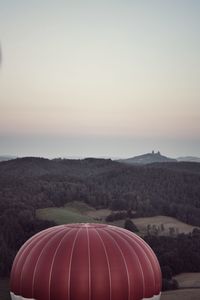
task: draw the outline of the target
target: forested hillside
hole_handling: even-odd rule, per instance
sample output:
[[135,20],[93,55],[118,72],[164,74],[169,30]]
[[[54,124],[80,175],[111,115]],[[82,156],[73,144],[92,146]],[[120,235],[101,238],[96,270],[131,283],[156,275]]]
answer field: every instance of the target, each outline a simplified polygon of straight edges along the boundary
[[125,210],[134,212],[134,216],[151,216],[159,214],[175,217],[182,221],[196,226],[200,226],[200,164],[196,163],[174,163],[154,164],[146,166],[129,166],[110,160],[89,158],[82,160],[75,160],[59,159],[51,160],[40,158],[21,158],[0,163],[0,224],[1,228],[0,239],[0,276],[8,275],[13,258],[20,246],[25,240],[36,232],[46,227],[54,225],[54,223],[36,219],[35,214],[36,209],[41,208],[55,206],[61,206],[74,200],[86,202],[95,208],[109,208],[113,210]]

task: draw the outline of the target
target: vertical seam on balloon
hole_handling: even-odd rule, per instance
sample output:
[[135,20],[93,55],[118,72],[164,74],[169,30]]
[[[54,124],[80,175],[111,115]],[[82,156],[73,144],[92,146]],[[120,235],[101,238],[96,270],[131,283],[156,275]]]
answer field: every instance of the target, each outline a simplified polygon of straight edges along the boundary
[[[151,269],[153,275],[154,285],[154,290],[155,288],[155,274],[150,260],[148,256],[140,244],[137,244],[137,245],[142,251],[147,259],[149,265]],[[131,239],[131,241],[135,243],[134,239],[133,241],[131,238],[128,234],[125,234],[127,233],[123,231],[122,234],[129,238],[130,239]],[[144,283],[144,273],[142,269],[143,277],[143,285]],[[138,260],[139,262],[139,257]],[[136,254],[137,256],[137,253]]]
[[[146,243],[145,245],[148,250],[150,251],[154,259],[156,259],[158,263],[155,265],[153,266],[155,266],[157,271],[159,272],[161,278],[162,276],[162,275],[158,260],[155,254],[150,246]],[[136,236],[138,240],[138,241],[142,242],[143,240],[138,236]],[[155,289],[157,289],[157,281],[155,278]],[[157,276],[153,268],[154,277],[157,278]],[[161,283],[159,280],[158,284],[159,282],[159,287],[161,290]]]
[[49,284],[49,300],[51,299],[50,291],[51,283],[52,275],[53,265],[58,251],[64,239],[72,230],[72,228],[69,228],[69,232],[68,230],[61,239],[55,251],[52,261],[50,269]]
[[122,237],[123,234],[124,233],[117,230],[115,230],[120,237],[128,244],[131,250],[132,251],[133,251],[137,259],[139,267],[140,267],[142,278],[143,295],[144,298],[145,295],[145,291],[144,278],[144,274],[139,258],[135,250],[131,246],[126,239]]
[[[137,244],[137,245],[142,251],[147,260],[148,263],[151,269],[153,276],[154,275],[154,272],[150,261],[146,253],[140,244]],[[123,233],[124,235],[130,239],[131,237],[124,232]],[[144,283],[144,273],[142,269],[143,275],[143,285]],[[155,280],[154,276],[153,277],[154,283],[154,289],[155,287]],[[134,240],[130,240],[134,243],[136,242]],[[138,260],[139,262],[139,257]],[[136,254],[137,256],[137,253]]]
[[94,228],[96,231],[99,237],[101,242],[104,249],[105,254],[107,262],[109,276],[110,290],[110,300],[112,300],[112,286],[111,277],[111,273],[109,261],[107,251],[105,245],[105,244],[97,229],[95,228]]
[[[119,250],[123,260],[125,267],[127,275],[128,283],[128,300],[130,300],[130,279],[127,265],[124,254],[123,253],[117,242],[112,236],[109,231],[107,231],[103,229],[102,230],[109,235],[116,245],[118,249]],[[113,232],[114,234],[114,231]]]
[[[154,287],[155,291],[157,289],[156,286],[156,276],[157,276],[155,272],[151,261],[144,250],[140,244],[144,242],[139,236],[135,235],[135,239],[140,243],[138,244],[142,249],[149,262],[150,266],[152,270],[154,282]],[[154,253],[150,246],[146,243],[144,245],[146,250],[149,250],[150,253],[152,258],[154,257],[157,261],[157,258]],[[123,232],[127,237],[132,238],[127,233],[123,228]],[[157,263],[156,268],[160,273],[160,268],[158,268],[159,264],[158,265]]]
[[[24,252],[28,249],[26,247],[30,246],[31,244],[35,242],[35,237],[37,241],[38,239],[38,237],[43,237],[48,230],[48,233],[50,233],[54,230],[51,228],[50,228],[46,230],[44,234],[41,234],[41,232],[38,233],[29,239],[20,249],[16,257],[19,257],[16,264],[14,259],[13,267],[11,273],[11,280],[12,282],[12,277],[16,276],[14,275],[15,271],[19,263],[22,260]],[[21,285],[21,279],[23,267],[21,269],[20,276],[20,280],[19,284]],[[24,266],[29,255],[28,254],[23,265]],[[30,255],[30,252],[29,253]]]
[[[33,251],[38,245],[39,244],[42,243],[44,236],[45,238],[45,233],[41,235],[39,240],[38,243],[38,244],[35,244],[26,257],[22,267],[20,276],[19,289],[19,290],[21,294],[21,289],[22,281],[23,271],[25,266],[28,259],[32,253]],[[48,232],[49,234],[54,233],[52,232],[56,229],[52,230]],[[31,242],[29,245],[30,247]],[[25,252],[24,250],[23,253]],[[34,241],[35,243],[35,240]]]
[[86,226],[87,235],[88,249],[88,257],[89,271],[88,270],[89,274],[88,272],[89,280],[89,300],[91,300],[91,268],[90,253],[90,247],[89,234],[88,229]]
[[[148,251],[149,249],[149,251],[151,254],[152,259],[156,259],[158,263],[156,264],[154,264],[154,266],[158,272],[159,272],[161,277],[162,277],[161,271],[159,265],[159,263],[155,254],[151,248],[146,242],[145,245],[145,246]],[[157,291],[157,276],[155,270],[154,270],[152,262],[150,261],[153,272],[154,276],[154,286]],[[138,240],[139,241],[140,241],[141,243],[142,239],[138,237],[137,236]],[[150,260],[149,257],[147,258]],[[161,284],[160,287],[161,289]]]
[[75,239],[74,239],[71,252],[69,266],[69,270],[68,285],[68,299],[66,300],[70,300],[70,288],[71,274],[71,270],[72,260],[75,244],[78,236],[78,232],[79,233],[81,229],[78,229],[77,233],[76,234]]
[[[50,238],[50,239],[43,248],[42,251],[41,251],[39,256],[36,262],[33,274],[32,289],[32,294],[34,298],[34,289],[35,279],[36,271],[40,258],[44,252],[44,251],[47,247],[57,235],[61,233],[61,231],[57,231],[54,236]],[[65,229],[61,230],[64,231],[64,230]]]

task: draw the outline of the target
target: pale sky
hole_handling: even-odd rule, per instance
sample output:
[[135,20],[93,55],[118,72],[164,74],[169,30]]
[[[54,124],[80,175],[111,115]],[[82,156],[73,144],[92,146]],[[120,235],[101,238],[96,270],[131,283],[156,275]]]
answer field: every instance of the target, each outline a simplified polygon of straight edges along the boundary
[[200,0],[194,0],[97,0],[62,1],[40,0],[0,0],[0,41],[2,53],[2,61],[0,69],[0,155],[7,154],[22,156],[30,155],[39,156],[96,156],[127,157],[156,150],[173,157],[185,155],[200,155]]

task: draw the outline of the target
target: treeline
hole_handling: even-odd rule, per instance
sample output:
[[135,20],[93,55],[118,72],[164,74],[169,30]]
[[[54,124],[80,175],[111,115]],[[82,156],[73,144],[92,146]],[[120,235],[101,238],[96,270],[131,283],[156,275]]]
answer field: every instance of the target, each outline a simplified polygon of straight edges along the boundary
[[14,203],[10,202],[7,209],[5,203],[0,202],[0,229],[1,227],[0,236],[0,277],[9,276],[14,257],[21,246],[26,240],[36,233],[44,229],[55,225],[55,222],[45,221],[39,220],[35,218],[35,213],[34,209],[30,206],[26,206],[23,202]]
[[26,203],[36,208],[51,206],[60,206],[69,201],[77,200],[85,202],[96,208],[110,208],[113,210],[132,210],[136,212],[135,216],[150,216],[158,214],[168,215],[196,226],[200,226],[200,164],[196,163],[176,163],[159,164],[144,166],[130,166],[109,160],[101,159],[69,160],[50,160],[39,158],[24,158],[0,163],[0,199],[7,204],[9,200],[18,202],[19,200]]

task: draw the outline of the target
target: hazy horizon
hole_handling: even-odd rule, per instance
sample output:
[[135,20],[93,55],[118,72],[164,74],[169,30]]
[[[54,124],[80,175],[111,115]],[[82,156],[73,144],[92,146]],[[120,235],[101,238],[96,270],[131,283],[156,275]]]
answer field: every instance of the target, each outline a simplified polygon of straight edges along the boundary
[[[128,158],[152,152],[153,151],[157,152],[159,151],[162,155],[173,158],[188,157],[200,157],[200,143],[197,144],[196,141],[192,141],[191,144],[186,145],[184,141],[171,140],[171,141],[162,141],[162,147],[155,147],[151,141],[147,140],[136,142],[136,143],[129,140],[113,140],[107,141],[103,140],[103,142],[93,139],[88,141],[86,138],[76,140],[74,139],[69,139],[67,143],[65,139],[60,139],[58,143],[58,137],[48,140],[47,137],[39,139],[38,136],[36,141],[31,137],[26,137],[21,139],[14,137],[10,138],[10,136],[6,142],[1,136],[1,141],[2,143],[0,151],[0,156],[30,157],[58,158],[58,157],[65,158],[84,158],[88,157],[101,158]],[[192,151],[192,147],[195,143],[196,145],[196,151]],[[5,151],[8,149],[13,149],[13,147],[19,150],[13,151],[14,150]],[[2,145],[6,145],[6,147],[2,147]],[[53,149],[49,148],[53,145]],[[116,150],[112,149],[116,146]]]
[[196,0],[143,1],[104,1],[53,1],[49,0],[39,1],[12,0],[1,3],[0,18],[0,43],[2,54],[2,61],[0,71],[0,155],[63,157],[129,157],[158,150],[165,155],[172,157],[187,156],[200,156],[200,18],[200,2]]

